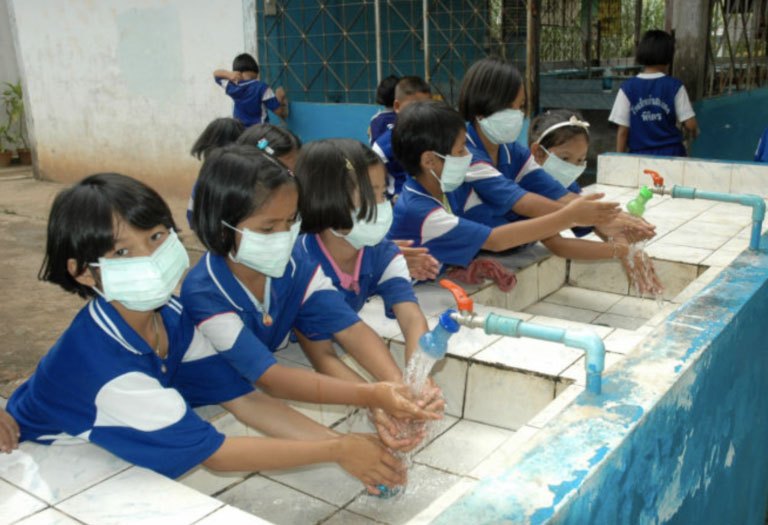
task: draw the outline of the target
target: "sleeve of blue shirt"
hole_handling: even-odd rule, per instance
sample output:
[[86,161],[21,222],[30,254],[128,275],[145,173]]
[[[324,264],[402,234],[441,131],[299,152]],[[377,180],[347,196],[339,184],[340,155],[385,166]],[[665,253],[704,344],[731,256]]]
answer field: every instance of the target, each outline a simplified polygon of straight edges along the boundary
[[472,187],[484,203],[491,207],[496,214],[503,214],[509,210],[529,191],[502,174],[487,160],[481,159],[476,154],[473,158],[473,163],[468,171],[466,180]]
[[[472,261],[485,243],[493,228],[466,219],[449,215],[443,208],[439,208],[426,217],[422,229],[422,240],[427,237],[427,241],[422,243],[441,264],[454,265],[465,267]],[[441,227],[441,223],[452,220],[454,225],[450,228]],[[443,217],[442,214],[453,216],[455,220]],[[441,230],[446,230],[440,234]]]
[[557,200],[569,193],[567,189],[544,170],[540,168],[531,171],[523,176],[519,182],[520,186],[530,192],[543,196],[552,200]]
[[375,294],[381,296],[384,302],[386,312],[388,317],[392,317],[392,307],[396,304],[404,302],[418,302],[414,293],[406,262],[399,248],[392,242],[387,240],[379,253],[378,270],[379,280],[375,289]]
[[262,102],[269,110],[274,111],[282,105],[275,95],[271,88],[267,85],[262,97]]
[[359,317],[347,303],[344,297],[334,286],[331,280],[324,274],[319,263],[315,269],[302,294],[303,299],[295,323],[295,327],[310,340],[324,340],[330,338],[329,334],[338,333],[360,321]]

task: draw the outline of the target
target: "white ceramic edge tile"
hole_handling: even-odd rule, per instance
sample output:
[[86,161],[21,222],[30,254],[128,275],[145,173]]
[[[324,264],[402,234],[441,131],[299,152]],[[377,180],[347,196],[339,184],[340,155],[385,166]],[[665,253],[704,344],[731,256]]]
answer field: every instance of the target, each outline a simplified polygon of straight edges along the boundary
[[423,510],[407,522],[407,525],[425,525],[430,523],[441,513],[475,486],[478,481],[464,477],[462,479],[433,501]]

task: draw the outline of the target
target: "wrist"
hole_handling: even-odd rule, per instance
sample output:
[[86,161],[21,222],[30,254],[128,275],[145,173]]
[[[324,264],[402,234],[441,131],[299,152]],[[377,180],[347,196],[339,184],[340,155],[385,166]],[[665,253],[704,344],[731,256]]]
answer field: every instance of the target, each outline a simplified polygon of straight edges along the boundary
[[612,242],[613,248],[613,254],[612,259],[624,259],[628,256],[629,250],[628,246],[625,244],[614,242]]
[[357,394],[356,398],[359,402],[359,406],[364,406],[374,408],[376,407],[376,383],[360,383],[356,385]]

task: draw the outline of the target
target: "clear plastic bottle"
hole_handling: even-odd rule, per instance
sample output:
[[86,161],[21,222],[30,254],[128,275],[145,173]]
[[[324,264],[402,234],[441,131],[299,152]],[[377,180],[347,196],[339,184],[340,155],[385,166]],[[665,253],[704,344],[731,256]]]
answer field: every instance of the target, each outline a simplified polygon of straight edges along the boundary
[[640,217],[644,214],[646,202],[652,198],[653,194],[648,188],[647,186],[643,186],[638,193],[637,197],[628,202],[626,206],[628,212],[633,215]]

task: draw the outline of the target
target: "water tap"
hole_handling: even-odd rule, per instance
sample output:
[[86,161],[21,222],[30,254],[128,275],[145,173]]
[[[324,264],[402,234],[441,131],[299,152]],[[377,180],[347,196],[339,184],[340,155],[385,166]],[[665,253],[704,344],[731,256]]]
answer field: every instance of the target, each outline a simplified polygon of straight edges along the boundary
[[473,310],[474,305],[473,301],[460,286],[447,279],[440,280],[440,286],[450,291],[456,302],[458,312],[452,314],[451,318],[461,325],[473,328],[484,328],[485,317],[477,314]]
[[653,188],[650,188],[650,191],[656,194],[664,196],[668,192],[665,187],[663,177],[657,172],[653,170],[645,169],[644,168],[643,173],[650,175],[653,181]]

